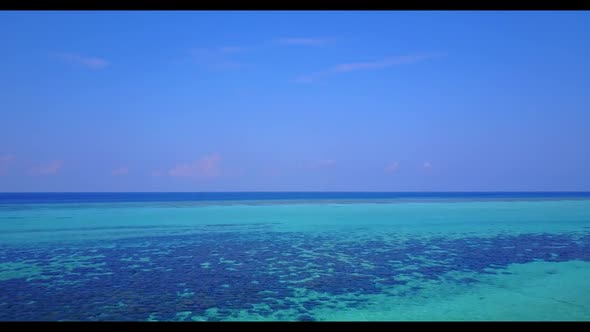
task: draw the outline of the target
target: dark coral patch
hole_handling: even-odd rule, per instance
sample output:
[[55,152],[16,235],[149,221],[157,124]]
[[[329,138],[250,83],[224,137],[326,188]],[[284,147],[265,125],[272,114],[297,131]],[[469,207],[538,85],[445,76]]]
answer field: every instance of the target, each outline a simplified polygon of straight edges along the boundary
[[[310,312],[319,307],[336,308],[340,305],[353,308],[365,305],[367,300],[355,295],[383,293],[384,287],[400,287],[394,296],[411,296],[421,291],[420,281],[438,281],[449,272],[464,272],[484,274],[509,274],[505,269],[509,264],[532,262],[538,260],[557,262],[577,259],[590,261],[590,235],[586,233],[502,235],[489,238],[468,237],[459,239],[440,237],[410,239],[360,240],[346,234],[267,233],[212,232],[195,235],[151,237],[119,240],[106,243],[96,241],[74,246],[47,245],[36,247],[0,245],[0,263],[34,264],[39,271],[0,281],[0,320],[146,320],[154,314],[160,320],[175,320],[179,311],[214,320],[225,320],[238,310],[248,310],[251,314],[267,316],[282,310],[294,309],[298,313],[289,320],[313,320]],[[297,296],[300,288],[322,294],[317,300]],[[464,285],[478,283],[477,278],[469,277],[449,279]],[[413,287],[406,287],[411,278]],[[336,300],[339,295],[348,298]]]

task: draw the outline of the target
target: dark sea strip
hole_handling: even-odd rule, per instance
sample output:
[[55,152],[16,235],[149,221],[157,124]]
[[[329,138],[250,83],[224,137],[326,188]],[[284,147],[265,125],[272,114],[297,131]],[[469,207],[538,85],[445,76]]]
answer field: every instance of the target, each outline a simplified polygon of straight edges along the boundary
[[298,200],[309,201],[355,201],[363,200],[372,202],[382,200],[422,201],[426,199],[447,201],[458,200],[521,199],[525,200],[540,199],[590,199],[590,192],[406,192],[276,192],[206,192],[184,193],[146,193],[0,193],[0,205],[13,204],[45,204],[100,203],[160,202],[209,202],[222,201],[226,202],[243,201],[294,201]]

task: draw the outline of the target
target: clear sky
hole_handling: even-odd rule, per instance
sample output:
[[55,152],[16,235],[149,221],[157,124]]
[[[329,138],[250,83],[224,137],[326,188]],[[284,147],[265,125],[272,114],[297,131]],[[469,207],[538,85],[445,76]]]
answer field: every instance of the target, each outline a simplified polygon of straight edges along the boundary
[[205,12],[47,12],[0,12],[0,191],[471,191],[590,190],[590,12],[446,12],[442,11],[356,12]]

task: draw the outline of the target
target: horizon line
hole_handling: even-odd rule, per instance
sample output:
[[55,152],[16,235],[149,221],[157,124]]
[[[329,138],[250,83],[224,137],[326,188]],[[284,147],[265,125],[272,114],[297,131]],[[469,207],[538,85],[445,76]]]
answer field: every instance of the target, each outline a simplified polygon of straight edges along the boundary
[[185,193],[590,193],[590,190],[552,190],[544,191],[540,190],[526,191],[500,191],[496,190],[492,191],[479,190],[475,191],[456,191],[452,190],[450,191],[38,191],[6,192],[0,191],[0,194],[31,194],[41,193],[46,194],[61,193],[66,194],[89,193],[107,193],[111,194],[116,193],[126,194],[131,193],[168,193],[172,194]]

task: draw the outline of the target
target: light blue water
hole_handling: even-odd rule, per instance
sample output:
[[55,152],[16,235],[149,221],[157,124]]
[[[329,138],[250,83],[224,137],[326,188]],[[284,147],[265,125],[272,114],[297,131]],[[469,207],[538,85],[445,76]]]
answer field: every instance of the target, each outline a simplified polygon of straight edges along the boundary
[[460,194],[329,193],[231,194],[201,194],[0,194],[0,320],[360,320],[590,320],[590,209],[590,198],[584,193]]

